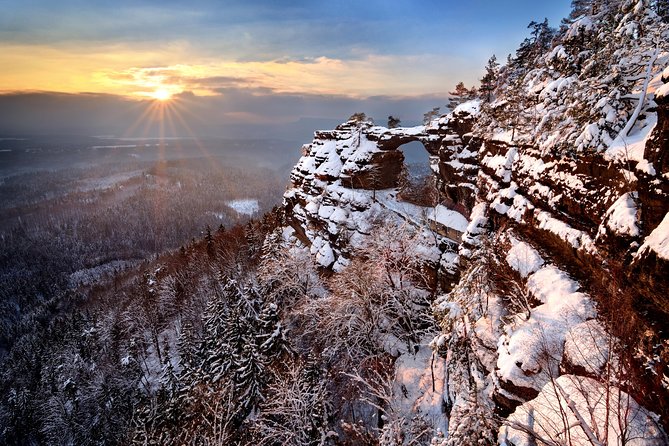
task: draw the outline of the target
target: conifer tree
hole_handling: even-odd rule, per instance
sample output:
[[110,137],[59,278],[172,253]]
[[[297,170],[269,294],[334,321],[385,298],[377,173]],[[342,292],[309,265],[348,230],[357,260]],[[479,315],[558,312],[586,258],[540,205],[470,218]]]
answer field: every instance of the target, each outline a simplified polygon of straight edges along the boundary
[[493,55],[488,61],[485,68],[486,72],[484,76],[481,80],[481,84],[479,88],[479,92],[481,99],[485,102],[491,102],[492,98],[492,94],[496,87],[499,68],[499,64],[495,55]]
[[466,102],[476,97],[477,92],[475,88],[470,89],[466,88],[464,82],[459,82],[453,91],[449,92],[450,97],[449,100],[449,108],[452,110],[462,103]]
[[591,12],[592,4],[592,0],[572,0],[571,5],[571,11],[568,17],[565,21],[567,23],[571,23],[577,19]]
[[423,115],[423,122],[425,125],[429,125],[431,121],[437,117],[439,115],[440,111],[440,107],[434,107],[433,109],[427,112]]
[[269,358],[280,355],[288,350],[288,342],[285,336],[285,332],[279,317],[277,305],[273,303],[268,303],[263,308],[259,317],[258,324],[258,332],[256,336],[256,340],[259,350],[264,356]]
[[206,246],[207,252],[210,258],[213,257],[214,253],[214,240],[212,234],[211,229],[209,225],[206,226],[205,236]]
[[401,123],[400,119],[391,115],[389,116],[388,117],[388,122],[387,124],[388,128],[392,129],[393,128],[397,128],[400,124]]
[[242,354],[237,363],[234,377],[235,391],[237,400],[246,414],[251,413],[256,410],[258,406],[264,399],[263,392],[266,381],[266,366],[262,357],[253,339],[247,338],[242,350]]

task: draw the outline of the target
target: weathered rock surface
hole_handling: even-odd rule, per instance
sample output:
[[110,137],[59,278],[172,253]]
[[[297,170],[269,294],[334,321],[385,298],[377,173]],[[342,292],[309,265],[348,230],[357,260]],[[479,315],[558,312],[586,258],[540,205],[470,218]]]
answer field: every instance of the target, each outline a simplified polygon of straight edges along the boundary
[[[367,122],[349,121],[330,131],[317,131],[312,143],[304,145],[302,157],[291,173],[292,187],[286,192],[284,199],[289,223],[303,243],[309,245],[321,266],[339,269],[346,265],[352,251],[361,245],[377,215],[385,210],[398,211],[394,203],[397,198],[389,190],[398,187],[405,157],[399,147],[413,141],[421,142],[429,154],[432,173],[436,176],[438,192],[437,201],[464,215],[468,215],[475,200],[477,167],[476,158],[477,146],[469,144],[472,140],[468,136],[475,119],[476,108],[443,116],[426,126],[390,129]],[[445,241],[442,251],[453,250],[463,230],[461,226],[450,228],[436,222],[425,222],[427,226],[438,226],[445,237],[450,236],[452,242]]]
[[[438,192],[438,203],[470,220],[467,229],[443,228],[433,223],[425,225],[445,238],[442,255],[450,254],[453,280],[488,233],[507,232],[537,249],[572,289],[571,294],[590,309],[571,325],[586,324],[605,313],[612,289],[633,295],[634,317],[643,318],[649,329],[642,367],[653,368],[642,391],[632,392],[639,403],[657,405],[658,413],[669,412],[669,399],[663,377],[669,377],[669,345],[662,336],[669,328],[669,216],[669,98],[660,97],[642,114],[634,131],[637,146],[645,143],[645,150],[633,161],[613,151],[576,151],[568,153],[548,150],[527,143],[528,138],[513,139],[472,131],[478,114],[475,106],[463,107],[424,126],[389,129],[366,122],[348,122],[331,131],[316,132],[314,142],[304,146],[303,156],[291,174],[292,186],[284,196],[289,222],[323,267],[341,270],[365,239],[379,215],[397,205],[395,195],[388,191],[398,185],[404,159],[400,147],[407,142],[420,141],[428,152]],[[529,368],[521,362],[519,375],[500,373],[499,364],[485,371],[495,377],[491,397],[499,414],[508,415],[521,403],[535,398],[543,386],[531,382],[546,370]],[[565,329],[571,324],[556,319],[559,329],[556,372],[596,377],[597,371],[589,369],[572,355],[562,356]],[[522,322],[516,326],[503,323],[488,335],[510,341],[521,332]],[[531,294],[536,301],[534,311],[545,301]],[[490,362],[489,358],[479,357],[481,364]],[[542,324],[528,317],[526,323]]]

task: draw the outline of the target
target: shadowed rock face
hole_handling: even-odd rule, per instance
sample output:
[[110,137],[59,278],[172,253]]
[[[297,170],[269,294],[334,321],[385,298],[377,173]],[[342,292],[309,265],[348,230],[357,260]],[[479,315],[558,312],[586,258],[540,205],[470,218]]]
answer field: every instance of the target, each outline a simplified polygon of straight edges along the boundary
[[[492,230],[512,231],[514,236],[533,245],[548,257],[552,263],[569,273],[598,304],[600,315],[617,311],[610,303],[613,294],[630,296],[635,316],[649,328],[645,333],[654,340],[646,355],[666,358],[669,351],[663,344],[669,324],[669,263],[662,253],[646,244],[661,223],[666,223],[669,199],[669,96],[656,99],[657,123],[646,143],[644,155],[646,166],[624,159],[611,161],[601,152],[563,153],[543,152],[536,147],[480,137],[478,191],[478,201],[488,205]],[[656,363],[656,369],[639,379],[644,390],[635,393],[634,397],[663,414],[669,407],[669,395],[655,377],[667,372],[665,359]],[[528,390],[500,379],[494,398],[499,412],[506,413],[514,409],[518,402],[534,398]],[[616,213],[629,214],[635,230],[616,228]],[[561,365],[567,372],[584,376],[588,374],[567,361]],[[619,207],[629,196],[629,207]]]

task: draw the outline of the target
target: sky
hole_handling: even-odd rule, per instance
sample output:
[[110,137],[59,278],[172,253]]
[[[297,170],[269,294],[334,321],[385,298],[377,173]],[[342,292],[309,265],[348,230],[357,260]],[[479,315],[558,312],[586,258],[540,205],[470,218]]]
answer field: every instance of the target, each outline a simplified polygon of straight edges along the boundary
[[93,128],[126,134],[137,120],[158,116],[156,101],[175,112],[174,122],[184,124],[170,131],[227,132],[233,127],[283,125],[321,119],[343,119],[359,110],[377,118],[393,114],[410,121],[420,119],[422,112],[445,103],[448,92],[459,80],[473,86],[482,75],[485,62],[494,53],[503,61],[527,35],[527,23],[547,17],[554,26],[569,12],[569,0],[538,2],[534,0],[367,0],[363,1],[249,0],[129,1],[67,0],[0,0],[0,133],[85,131]]

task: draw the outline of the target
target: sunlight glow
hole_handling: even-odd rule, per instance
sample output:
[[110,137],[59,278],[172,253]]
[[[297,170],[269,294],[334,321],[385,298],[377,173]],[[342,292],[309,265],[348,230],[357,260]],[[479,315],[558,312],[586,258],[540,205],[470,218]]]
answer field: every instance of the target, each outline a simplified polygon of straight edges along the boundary
[[159,101],[166,101],[172,98],[172,93],[168,90],[164,88],[160,88],[151,94],[153,98]]

